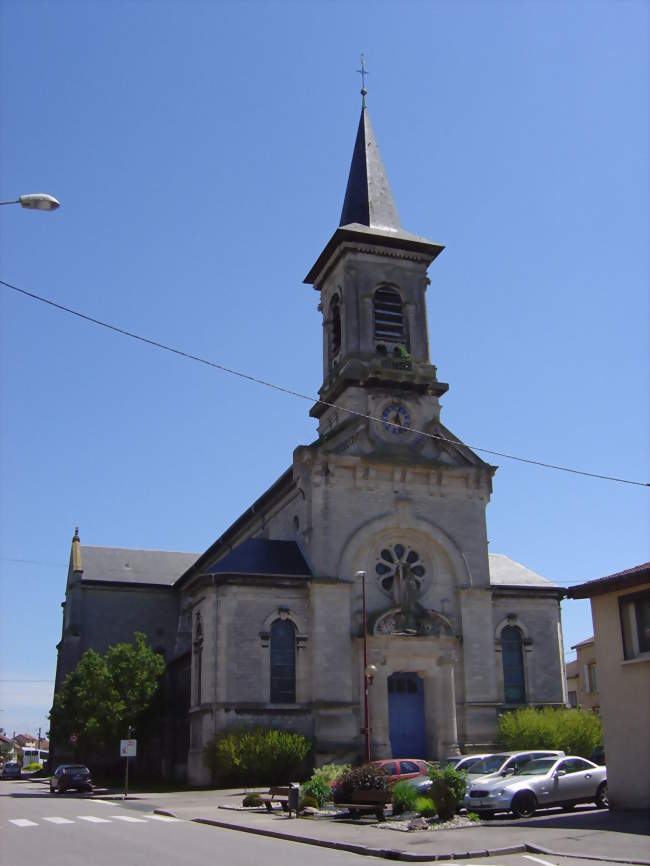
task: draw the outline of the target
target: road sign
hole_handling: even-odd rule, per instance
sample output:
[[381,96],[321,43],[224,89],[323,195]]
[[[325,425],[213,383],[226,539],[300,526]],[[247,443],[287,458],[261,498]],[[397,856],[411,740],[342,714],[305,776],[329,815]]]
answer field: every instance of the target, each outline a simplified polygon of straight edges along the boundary
[[131,757],[135,757],[137,752],[137,740],[133,739],[124,739],[120,741],[120,757],[126,758]]

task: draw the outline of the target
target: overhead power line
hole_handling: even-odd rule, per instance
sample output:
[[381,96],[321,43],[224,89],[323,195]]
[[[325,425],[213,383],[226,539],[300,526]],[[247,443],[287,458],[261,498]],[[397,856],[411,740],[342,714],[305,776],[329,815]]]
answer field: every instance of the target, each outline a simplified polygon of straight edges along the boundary
[[515,455],[465,443],[460,443],[456,440],[403,425],[396,425],[366,413],[361,412],[282,386],[165,344],[161,342],[135,333],[96,318],[1,280],[0,284],[20,294],[91,323],[138,341],[243,379],[294,397],[317,403],[366,420],[384,424],[434,440],[448,443],[456,446],[460,444],[470,449],[494,456],[544,468],[602,480],[650,488],[650,483],[582,470]]

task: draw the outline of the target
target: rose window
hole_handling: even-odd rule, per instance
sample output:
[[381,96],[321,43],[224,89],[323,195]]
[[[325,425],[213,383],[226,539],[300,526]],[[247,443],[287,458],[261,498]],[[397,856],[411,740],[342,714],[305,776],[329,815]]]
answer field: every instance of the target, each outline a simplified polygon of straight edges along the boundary
[[418,592],[421,590],[426,570],[417,551],[404,544],[398,543],[382,548],[375,569],[380,585],[385,592],[391,593],[397,575],[404,577],[408,576],[413,579],[417,587]]

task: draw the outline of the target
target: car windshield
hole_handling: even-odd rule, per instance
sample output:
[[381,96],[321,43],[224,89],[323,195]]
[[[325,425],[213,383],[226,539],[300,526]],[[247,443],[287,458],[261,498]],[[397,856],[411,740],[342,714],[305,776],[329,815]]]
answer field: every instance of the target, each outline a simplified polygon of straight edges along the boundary
[[483,775],[498,772],[504,763],[510,756],[506,754],[497,754],[486,757],[472,765],[471,770],[471,775]]
[[547,758],[543,759],[530,760],[516,771],[516,775],[544,775],[551,769],[556,762],[556,759],[552,758]]
[[68,765],[63,768],[63,772],[68,773],[79,773],[81,772],[88,773],[89,771],[85,766],[81,765]]

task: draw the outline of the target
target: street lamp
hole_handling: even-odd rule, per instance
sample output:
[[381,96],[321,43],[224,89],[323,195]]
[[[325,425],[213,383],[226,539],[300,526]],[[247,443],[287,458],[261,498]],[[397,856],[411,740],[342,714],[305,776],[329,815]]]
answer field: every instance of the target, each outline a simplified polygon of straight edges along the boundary
[[60,202],[51,195],[43,193],[38,193],[34,194],[27,194],[19,196],[17,200],[1,201],[0,205],[19,204],[24,208],[33,210],[50,211],[55,210],[60,207]]
[[365,755],[366,763],[370,763],[371,758],[370,745],[370,726],[369,703],[369,687],[377,673],[376,665],[368,664],[367,651],[367,625],[365,584],[366,572],[362,570],[356,571],[356,577],[360,577],[362,582],[362,604],[363,636],[363,662],[364,684],[364,727],[362,730],[365,740]]

